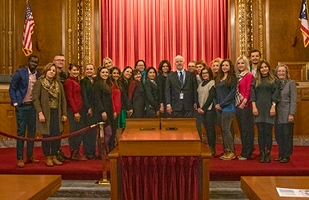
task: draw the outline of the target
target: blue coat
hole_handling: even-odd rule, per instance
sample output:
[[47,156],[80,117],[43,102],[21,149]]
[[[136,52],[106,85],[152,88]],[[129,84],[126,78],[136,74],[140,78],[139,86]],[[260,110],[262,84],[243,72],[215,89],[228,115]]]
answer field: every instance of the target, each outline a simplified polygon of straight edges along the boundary
[[[11,100],[11,105],[15,104],[13,103],[18,103],[18,105],[19,107],[22,103],[23,99],[24,99],[28,89],[29,80],[29,76],[28,67],[23,67],[25,68],[18,69],[14,74],[11,81],[9,89],[9,92]],[[37,80],[41,75],[42,74],[38,71],[37,71],[36,76]]]

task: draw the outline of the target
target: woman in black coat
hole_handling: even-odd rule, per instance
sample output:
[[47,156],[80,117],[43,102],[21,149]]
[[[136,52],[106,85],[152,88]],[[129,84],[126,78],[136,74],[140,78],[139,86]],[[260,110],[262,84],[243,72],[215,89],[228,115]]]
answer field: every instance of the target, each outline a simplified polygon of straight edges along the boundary
[[116,125],[115,123],[112,100],[111,83],[109,77],[109,70],[105,67],[99,67],[98,72],[94,82],[93,91],[94,89],[94,108],[96,120],[97,122],[101,122],[101,121],[105,122],[104,135],[107,153],[109,153],[109,150],[113,148],[112,146],[115,142],[110,143],[110,139],[112,135],[112,128]]
[[[93,105],[94,101],[93,94],[93,84],[94,80],[95,68],[93,64],[87,64],[85,68],[85,75],[86,75],[80,82],[81,87],[82,103],[81,115],[84,120],[84,126],[86,127],[91,125],[95,123],[95,118],[93,115]],[[83,135],[83,152],[87,159],[94,159],[96,156],[96,129],[91,129]]]
[[120,129],[124,129],[126,126],[126,118],[131,116],[133,112],[133,109],[131,104],[128,98],[128,92],[129,84],[132,78],[132,68],[129,66],[127,66],[123,71],[121,77],[119,78],[119,82],[121,90],[121,102],[122,106],[119,118],[118,119],[118,126]]
[[131,104],[133,108],[133,113],[131,117],[132,118],[144,118],[145,114],[145,93],[143,85],[141,81],[142,77],[141,73],[138,69],[134,69],[132,75],[133,73],[133,80],[130,82],[128,90],[128,97]]
[[158,116],[159,116],[160,110],[159,112],[160,107],[159,94],[159,89],[157,84],[155,80],[156,80],[156,71],[154,67],[148,67],[146,71],[146,81],[144,86],[146,94],[147,101],[146,104],[146,117],[149,118],[154,118]]
[[159,74],[156,79],[157,79],[158,89],[159,87],[159,93],[160,109],[161,117],[172,117],[166,112],[165,91],[165,84],[167,76],[171,71],[171,65],[169,61],[167,60],[162,60],[159,65],[158,74]]

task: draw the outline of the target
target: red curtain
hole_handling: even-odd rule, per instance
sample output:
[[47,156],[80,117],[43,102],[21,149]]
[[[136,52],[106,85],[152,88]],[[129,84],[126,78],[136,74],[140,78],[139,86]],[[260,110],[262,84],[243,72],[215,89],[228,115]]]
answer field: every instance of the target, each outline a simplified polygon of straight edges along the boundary
[[186,64],[192,60],[198,61],[203,59],[208,63],[216,57],[227,58],[229,46],[228,39],[228,0],[127,0],[123,1],[115,0],[102,0],[102,57],[109,57],[113,60],[114,65],[122,69],[127,66],[134,66],[135,62],[140,59],[145,60],[147,66],[153,66],[157,68],[161,60],[166,59],[171,62],[173,70],[175,69],[173,61],[176,55],[182,55],[185,59]]
[[121,166],[121,195],[120,199],[127,200],[140,200],[144,199],[151,200],[187,200],[185,199],[195,200],[199,200],[199,173],[200,161],[198,157],[122,157],[118,159]]

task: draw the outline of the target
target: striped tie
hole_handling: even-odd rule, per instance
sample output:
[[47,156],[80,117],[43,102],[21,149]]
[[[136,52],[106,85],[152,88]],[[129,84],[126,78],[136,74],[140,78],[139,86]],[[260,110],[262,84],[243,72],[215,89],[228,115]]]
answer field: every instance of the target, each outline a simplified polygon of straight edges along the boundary
[[181,86],[183,86],[183,75],[181,71],[180,72],[180,78]]

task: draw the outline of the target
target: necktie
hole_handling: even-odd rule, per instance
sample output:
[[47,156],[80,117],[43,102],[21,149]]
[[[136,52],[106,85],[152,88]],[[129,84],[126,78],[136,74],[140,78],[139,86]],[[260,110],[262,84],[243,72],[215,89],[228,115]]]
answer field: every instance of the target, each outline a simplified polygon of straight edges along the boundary
[[183,75],[181,71],[180,73],[180,78],[181,86],[183,86]]

